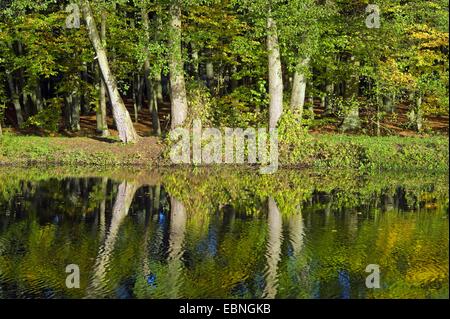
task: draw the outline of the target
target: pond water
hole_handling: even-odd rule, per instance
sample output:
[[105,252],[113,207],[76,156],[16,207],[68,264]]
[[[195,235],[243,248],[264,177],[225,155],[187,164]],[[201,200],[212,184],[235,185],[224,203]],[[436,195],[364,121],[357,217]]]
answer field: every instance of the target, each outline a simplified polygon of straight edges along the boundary
[[[449,239],[447,173],[400,174],[396,173],[359,176],[353,172],[327,173],[286,171],[270,177],[260,176],[256,173],[191,171],[96,174],[27,171],[0,171],[0,298],[448,298],[448,243]],[[67,288],[66,280],[72,271],[66,272],[67,265],[75,265],[79,270],[79,288]],[[379,282],[379,288],[367,287],[366,280],[372,274],[369,284]],[[374,276],[379,268],[379,280]]]

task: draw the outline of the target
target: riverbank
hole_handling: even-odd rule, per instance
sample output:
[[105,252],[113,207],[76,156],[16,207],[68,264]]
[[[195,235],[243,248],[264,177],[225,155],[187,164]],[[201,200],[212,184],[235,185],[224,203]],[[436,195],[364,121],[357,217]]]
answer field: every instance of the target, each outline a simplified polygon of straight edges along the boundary
[[[382,137],[340,135],[306,135],[303,139],[287,143],[280,141],[279,150],[279,161],[281,167],[292,168],[317,168],[373,170],[382,169],[412,169],[435,170],[448,170],[449,160],[449,141],[448,137],[437,136],[433,137],[398,137],[394,136]],[[53,137],[19,136],[8,134],[0,137],[0,165],[24,167],[35,166],[57,166],[118,167],[122,166],[149,167],[165,167],[172,166],[164,151],[167,146],[163,140],[156,137],[142,137],[137,144],[125,145],[120,143],[113,139],[106,139],[83,137]]]

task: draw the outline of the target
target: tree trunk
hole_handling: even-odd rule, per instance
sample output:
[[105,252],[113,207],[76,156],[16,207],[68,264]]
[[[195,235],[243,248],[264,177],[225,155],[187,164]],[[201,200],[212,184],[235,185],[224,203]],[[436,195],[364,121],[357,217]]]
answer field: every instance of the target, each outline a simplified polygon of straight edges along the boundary
[[[107,119],[106,96],[106,86],[101,75],[99,78],[99,103],[96,114],[97,124],[97,132],[101,134],[102,137],[106,137],[110,135],[108,128]],[[104,46],[106,42],[106,14],[102,11],[101,20],[101,40]]]
[[154,81],[155,81],[157,97],[158,103],[162,103],[164,100],[163,95],[163,91],[162,80],[161,71],[159,71],[156,75]]
[[299,115],[301,121],[303,113],[305,101],[306,87],[307,81],[304,69],[305,70],[308,66],[310,61],[309,57],[300,60],[299,65],[303,70],[296,70],[293,80],[292,93],[291,97],[290,106],[292,110],[298,110]]
[[[84,87],[81,93],[81,114],[84,115],[89,115],[90,109],[88,90]],[[84,83],[88,83],[89,79],[88,72],[88,67],[86,62],[82,62],[82,67],[81,78]]]
[[140,109],[139,105],[138,96],[139,84],[140,78],[139,80],[139,75],[133,72],[133,81],[132,94],[133,98],[134,116],[134,122],[137,123],[138,123],[138,113]]
[[118,89],[116,80],[111,71],[107,57],[106,51],[102,44],[91,9],[90,4],[88,0],[82,0],[82,9],[86,22],[87,28],[89,31],[89,36],[95,50],[103,79],[107,88],[113,112],[113,116],[119,133],[120,140],[125,143],[136,142],[138,138],[138,136],[135,130],[130,116],[121,97]]
[[32,91],[30,94],[31,100],[34,107],[36,111],[36,115],[37,114],[43,110],[43,104],[41,88],[40,84],[40,80],[38,77],[34,82],[34,86]]
[[10,90],[11,94],[12,101],[16,112],[17,122],[19,128],[22,124],[23,122],[22,107],[21,109],[20,98],[18,92],[17,87],[14,82],[12,75],[8,72],[6,72],[8,85]]
[[415,104],[416,110],[416,126],[417,132],[421,132],[423,128],[423,119],[422,100],[422,96],[419,94],[416,98]]
[[[214,69],[214,65],[211,60],[206,63],[206,73],[207,87],[211,90],[214,84],[214,74],[215,76]],[[209,54],[207,59],[211,59],[211,54]]]
[[136,92],[136,96],[137,102],[136,100],[138,111],[141,111],[143,106],[143,93],[144,79],[139,72],[136,76],[136,88],[135,86]]
[[[150,66],[149,53],[147,48],[146,50],[146,57],[144,63],[144,71],[145,79],[147,90],[147,95],[149,107],[149,110],[152,116],[152,123],[153,133],[158,136],[161,135],[161,129],[160,122],[158,114],[158,103],[156,93],[156,87],[152,79],[152,75],[150,70]],[[142,13],[142,17],[143,25],[146,37],[146,44],[149,40],[150,35],[149,32],[149,24],[148,13],[143,10]]]
[[[355,72],[347,83],[347,87],[345,89],[345,96],[347,101],[351,102],[350,108],[347,113],[342,125],[342,131],[351,130],[356,130],[361,127],[361,123],[359,115],[359,110],[357,102],[359,87],[359,77],[355,70]],[[359,66],[359,62],[355,60],[354,64],[357,69]]]
[[170,59],[169,63],[170,73],[171,99],[171,125],[172,129],[183,125],[186,119],[188,106],[186,93],[184,73],[181,42],[181,9],[179,3],[176,1],[171,7],[170,11],[171,15],[170,48]]
[[196,80],[200,79],[200,77],[199,70],[200,72],[199,65],[199,53],[197,48],[192,44],[191,43],[192,53],[192,71]]
[[385,112],[393,113],[395,111],[392,96],[388,95],[384,95],[386,96],[383,96],[383,108]]
[[283,88],[282,71],[278,41],[276,22],[271,18],[270,13],[267,22],[267,42],[268,58],[269,64],[268,66],[269,72],[269,112],[270,117],[269,122],[269,128],[276,128],[279,119],[283,110]]
[[334,93],[334,84],[332,83],[327,83],[326,85],[325,92],[326,90],[325,100],[325,104],[324,109],[325,107],[325,113],[328,114],[332,113],[333,110],[332,97]]
[[65,98],[65,127],[70,131],[75,132],[80,130],[80,107],[81,109],[80,100],[80,93],[78,87],[74,86],[72,91],[68,93]]

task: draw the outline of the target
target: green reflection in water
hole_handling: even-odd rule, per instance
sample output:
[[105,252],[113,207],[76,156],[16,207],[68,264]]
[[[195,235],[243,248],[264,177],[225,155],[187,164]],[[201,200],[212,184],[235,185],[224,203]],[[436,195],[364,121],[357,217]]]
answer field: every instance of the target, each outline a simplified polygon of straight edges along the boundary
[[[271,176],[262,176],[250,171],[212,170],[201,169],[193,171],[125,172],[0,171],[0,298],[315,298],[448,298],[448,177],[443,174],[423,174],[381,173],[375,176],[359,176],[353,172],[333,172],[283,171]],[[368,289],[365,285],[367,264],[379,264],[381,272],[381,289]],[[68,289],[65,285],[66,278],[65,267],[69,264],[79,264],[81,276],[80,289]]]

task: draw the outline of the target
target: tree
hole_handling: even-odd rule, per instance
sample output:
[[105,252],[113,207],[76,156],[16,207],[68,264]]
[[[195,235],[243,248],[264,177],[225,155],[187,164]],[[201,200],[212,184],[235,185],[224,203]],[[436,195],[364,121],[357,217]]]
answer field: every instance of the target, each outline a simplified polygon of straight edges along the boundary
[[[96,113],[97,115],[97,130],[101,135],[102,137],[106,137],[110,135],[108,128],[107,119],[106,96],[106,86],[102,76],[99,76],[99,103],[98,108]],[[101,17],[101,39],[103,46],[106,46],[106,13],[102,10]]]
[[103,79],[107,88],[113,112],[114,119],[119,133],[120,140],[125,143],[137,142],[138,136],[135,130],[130,116],[120,95],[117,85],[116,80],[111,72],[106,52],[102,44],[92,12],[90,4],[88,0],[82,0],[82,10],[86,21],[86,25],[88,29],[90,39],[97,55],[99,65]]
[[147,91],[147,94],[149,106],[149,111],[151,112],[152,120],[152,125],[154,134],[161,135],[161,131],[160,122],[158,112],[157,83],[154,81],[152,73],[150,69],[150,59],[148,49],[148,43],[150,39],[150,35],[149,30],[150,29],[148,13],[144,8],[142,11],[142,18],[144,30],[146,45],[146,54],[144,62],[144,74]]
[[269,4],[269,13],[267,19],[267,40],[268,62],[269,84],[269,128],[276,128],[279,119],[283,111],[283,83],[280,50],[278,40],[277,24],[272,15],[272,10]]
[[182,55],[182,51],[181,38],[182,34],[181,9],[181,4],[179,0],[173,0],[170,6],[170,28],[169,39],[170,53],[169,62],[170,76],[171,98],[171,125],[172,129],[183,125],[186,119],[188,109],[187,98],[184,74],[184,65]]

